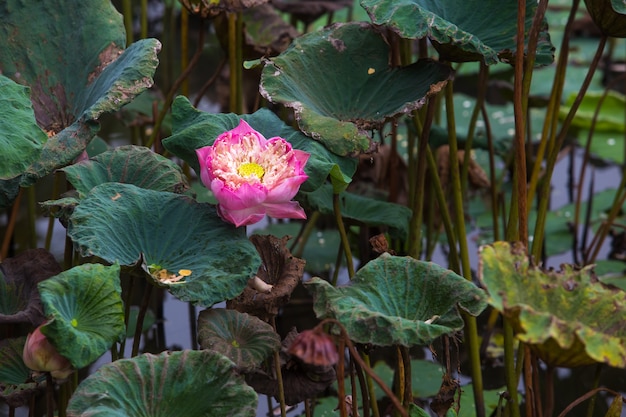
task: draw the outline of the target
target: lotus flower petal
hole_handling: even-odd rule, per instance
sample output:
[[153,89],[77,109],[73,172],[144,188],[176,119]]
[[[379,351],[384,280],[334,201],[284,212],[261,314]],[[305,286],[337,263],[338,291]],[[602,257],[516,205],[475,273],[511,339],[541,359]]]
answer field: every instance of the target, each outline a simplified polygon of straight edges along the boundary
[[266,214],[272,217],[304,219],[306,215],[300,204],[292,200],[301,186],[308,178],[304,171],[304,167],[310,155],[306,152],[293,149],[290,143],[279,137],[267,139],[252,128],[242,119],[237,127],[218,136],[213,145],[197,149],[196,154],[199,160],[201,179],[204,185],[212,191],[218,201],[218,213],[222,219],[238,226],[254,224],[263,219]]

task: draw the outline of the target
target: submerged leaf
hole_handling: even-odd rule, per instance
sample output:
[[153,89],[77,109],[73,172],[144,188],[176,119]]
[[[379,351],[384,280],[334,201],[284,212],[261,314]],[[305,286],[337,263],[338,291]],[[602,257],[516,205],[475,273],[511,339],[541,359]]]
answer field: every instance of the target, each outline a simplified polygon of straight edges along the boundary
[[47,337],[61,355],[67,358],[77,370],[95,361],[115,343],[125,336],[124,314],[119,277],[120,266],[116,265],[108,267],[98,264],[84,264],[61,273],[39,284],[39,288],[46,316],[51,320],[41,328],[42,333]]
[[377,346],[401,345],[405,346],[426,345],[438,337],[462,329],[464,324],[459,312],[459,308],[472,315],[478,315],[486,307],[485,296],[482,290],[453,272],[433,263],[421,261],[408,257],[401,257],[384,254],[372,261],[359,270],[348,286],[334,287],[323,279],[313,278],[303,285],[312,292],[314,299],[314,309],[318,318],[335,318],[344,325],[351,339],[359,343],[370,343]]
[[243,378],[236,373],[234,365],[229,359],[218,353],[205,350],[199,351],[184,350],[176,352],[164,352],[158,355],[148,353],[129,359],[124,359],[105,365],[81,383],[72,397],[67,408],[68,416],[73,417],[92,415],[107,416],[148,417],[168,416],[241,417],[252,417],[256,416],[257,394],[243,382]]
[[269,100],[294,109],[299,126],[303,132],[324,144],[329,150],[339,155],[348,155],[371,151],[372,145],[366,130],[382,125],[388,118],[420,108],[429,97],[439,92],[451,76],[450,68],[434,61],[422,60],[404,67],[390,68],[388,60],[390,51],[388,43],[371,24],[362,23],[336,24],[325,29],[304,35],[296,39],[286,51],[266,62],[262,74],[260,90],[263,96]]
[[[248,241],[243,228],[238,229],[220,219],[212,205],[199,203],[187,197],[172,193],[143,189],[130,184],[106,183],[94,187],[76,208],[70,219],[69,235],[84,256],[95,255],[111,263],[117,262],[125,266],[131,266],[143,261],[155,284],[165,287],[177,298],[204,306],[208,306],[237,296],[247,284],[248,279],[256,273],[261,261],[253,245]],[[180,270],[191,270],[191,275],[179,274]]]
[[600,362],[619,367],[626,367],[626,329],[623,324],[626,320],[626,293],[618,289],[611,289],[598,282],[593,273],[592,265],[578,270],[570,265],[564,265],[561,271],[545,271],[538,267],[531,265],[523,247],[505,242],[496,242],[492,245],[481,247],[479,275],[489,294],[489,303],[509,318],[518,334],[518,338],[531,346],[540,358],[550,366],[572,367]]

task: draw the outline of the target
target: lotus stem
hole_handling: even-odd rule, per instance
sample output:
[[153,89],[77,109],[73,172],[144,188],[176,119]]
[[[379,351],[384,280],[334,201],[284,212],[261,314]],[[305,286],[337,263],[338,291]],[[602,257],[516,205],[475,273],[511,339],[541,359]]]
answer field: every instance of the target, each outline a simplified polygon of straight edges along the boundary
[[[457,154],[458,152],[454,114],[453,87],[452,82],[448,82],[445,89],[447,122],[449,138],[450,156],[450,179],[453,191],[453,200],[455,215],[456,235],[458,239],[463,275],[468,281],[472,280],[464,217],[463,200]],[[485,411],[482,376],[476,318],[464,312],[463,316],[465,323],[464,332],[467,343],[470,363],[476,412],[477,417],[485,417]],[[451,247],[455,242],[450,242]]]
[[333,197],[333,207],[336,221],[341,240],[341,243],[346,260],[346,266],[348,269],[349,278],[352,279],[355,274],[352,255],[350,245],[346,231],[341,213],[340,194],[334,192]]
[[200,23],[197,48],[187,67],[176,80],[166,96],[163,106],[155,121],[153,131],[145,147],[152,147],[157,139],[160,135],[160,130],[164,119],[173,101],[174,96],[178,90],[183,81],[187,78],[198,62],[204,48],[204,20],[201,20]]
[[[274,352],[274,359],[275,369],[278,387],[278,394],[280,406],[281,413],[281,417],[286,417],[286,404],[284,390],[284,386],[282,374],[280,358],[280,354],[278,350]],[[275,332],[276,330],[276,323],[275,318],[276,317],[272,316],[271,323]]]
[[515,338],[512,326],[508,318],[505,317],[503,322],[504,342],[504,360],[506,384],[509,398],[507,405],[509,408],[510,417],[520,417],[519,402],[519,398],[517,390],[519,380],[517,374],[515,367],[515,351],[514,344]]
[[[361,389],[361,393],[363,408],[363,417],[370,417],[370,408],[367,404],[371,401],[369,393],[369,387],[368,383],[372,383],[371,379],[366,379],[362,369],[356,361],[352,360],[352,363],[356,372],[359,381],[359,385]],[[369,358],[363,357],[364,361],[369,364]],[[376,398],[374,398],[374,403],[376,402]]]
[[546,216],[548,208],[550,190],[550,181],[559,152],[563,144],[569,128],[588,88],[602,56],[608,37],[604,34],[600,40],[596,52],[587,72],[586,76],[574,101],[562,125],[553,147],[546,162],[545,173],[545,181],[541,191],[541,197],[539,200],[539,207],[537,211],[537,219],[535,227],[532,249],[532,254],[535,259],[540,259],[545,229]]
[[[603,366],[600,362],[596,366],[595,374],[594,375],[593,388],[599,388],[600,378]],[[593,417],[595,406],[597,399],[597,395],[594,395],[590,400],[587,411],[587,417]],[[545,417],[549,417],[551,416],[546,414]]]
[[[379,412],[377,400],[373,380],[369,373],[365,374],[367,384],[368,394],[372,411],[373,417],[380,417],[380,412]],[[369,354],[364,352],[362,358],[367,367],[371,369],[371,364]],[[365,369],[362,366],[361,369]],[[365,405],[364,403],[364,408],[366,408]]]
[[[180,23],[181,26],[180,31],[181,40],[180,38],[181,56],[180,61],[181,71],[184,72],[189,64],[188,56],[189,52],[188,49],[189,43],[188,39],[189,29],[189,14],[186,7],[181,8]],[[189,96],[189,81],[186,77],[181,84],[181,94],[185,96]]]
[[10,217],[6,229],[0,253],[0,260],[6,259],[8,255],[13,234],[17,220],[22,196],[23,192],[23,188],[20,188],[19,192],[14,202],[12,207]]
[[345,386],[345,342],[344,338],[340,338],[338,347],[339,357],[337,368],[338,397],[338,405],[340,417],[347,417],[346,401]]
[[356,376],[356,365],[354,361],[350,361],[350,370],[351,392],[352,399],[351,406],[351,416],[358,416],[358,399],[357,384],[355,376]]
[[309,238],[312,232],[315,227],[316,223],[320,216],[320,211],[314,211],[303,225],[290,248],[293,256],[300,258],[303,256],[304,249]]
[[50,372],[45,372],[46,380],[46,416],[54,416],[54,382],[52,376]]
[[397,391],[396,395],[401,399],[404,407],[408,407],[405,397],[405,389],[406,375],[403,357],[400,351],[400,346],[396,346],[397,364],[396,380],[397,384]]
[[190,325],[191,341],[191,348],[195,351],[198,347],[197,336],[197,313],[196,308],[190,301],[188,304],[188,313]]
[[580,0],[573,0],[572,6],[570,12],[565,28],[555,72],[555,77],[553,82],[542,131],[542,139],[536,152],[534,165],[528,187],[527,204],[530,204],[534,199],[539,180],[540,174],[543,168],[543,160],[548,144],[552,143],[557,128],[560,103],[564,85],[569,53],[569,36],[573,24],[575,20]]
[[134,39],[133,32],[133,19],[132,0],[122,0],[122,11],[124,23],[126,34],[126,45],[127,47],[132,44]]
[[[409,417],[407,410],[404,409],[400,401],[393,392],[360,356],[349,337],[343,325],[335,319],[328,318],[320,322],[317,326],[320,327],[324,326],[329,323],[336,325],[339,328],[341,336],[352,357],[365,372],[370,377],[378,384],[383,391],[390,399],[395,409],[399,411],[402,417]],[[376,416],[379,416],[378,411],[376,406]],[[370,390],[370,395],[373,395],[373,389]],[[372,396],[373,400],[375,402],[375,395]]]
[[27,188],[28,196],[28,239],[30,248],[37,248],[37,242],[36,219],[36,208],[37,200],[35,191],[35,187],[34,185]]
[[[140,38],[145,40],[148,36],[148,0],[141,0],[140,5],[141,10],[140,13]],[[181,13],[183,13],[187,10],[184,8],[180,8],[182,9]]]
[[[56,218],[51,215],[48,220],[48,224],[44,246],[45,249],[49,251],[50,249]],[[62,177],[58,172],[54,172],[54,177],[51,200],[58,199],[59,195],[60,182]]]
[[138,312],[136,325],[133,342],[131,357],[134,357],[138,355],[139,351],[143,325],[144,320],[149,304],[152,292],[153,285],[147,285],[145,289],[144,295],[142,301],[139,312]]
[[243,113],[242,106],[242,82],[241,78],[242,72],[241,68],[242,62],[242,41],[241,43],[242,17],[241,12],[228,13],[228,37],[230,80],[230,93],[229,110],[234,113],[239,114]]
[[[589,391],[576,399],[565,408],[557,417],[564,417],[574,408],[581,403],[590,398],[594,397],[597,393],[602,392],[607,392],[615,396],[621,396],[620,393],[611,389],[603,387],[599,387]],[[626,398],[622,397],[623,401],[626,401]]]

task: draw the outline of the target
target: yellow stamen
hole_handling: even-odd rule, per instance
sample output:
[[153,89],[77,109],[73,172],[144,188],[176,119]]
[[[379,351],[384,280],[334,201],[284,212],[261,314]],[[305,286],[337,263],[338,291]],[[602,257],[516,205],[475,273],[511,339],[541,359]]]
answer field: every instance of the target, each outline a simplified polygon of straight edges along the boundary
[[253,175],[257,177],[258,179],[262,179],[265,172],[262,166],[256,163],[252,162],[246,162],[239,166],[238,171],[239,175],[245,177],[249,177]]

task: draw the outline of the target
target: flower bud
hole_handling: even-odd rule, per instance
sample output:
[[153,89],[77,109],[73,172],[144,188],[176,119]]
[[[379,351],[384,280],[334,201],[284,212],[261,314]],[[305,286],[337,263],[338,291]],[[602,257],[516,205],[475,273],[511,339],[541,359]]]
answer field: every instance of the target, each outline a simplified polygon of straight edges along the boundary
[[299,334],[297,336],[289,348],[288,353],[301,359],[304,363],[316,366],[331,366],[337,363],[339,358],[335,344],[331,337],[322,331],[317,329],[306,330]]
[[29,369],[40,372],[50,372],[53,378],[58,379],[65,379],[74,371],[68,359],[59,354],[55,347],[50,343],[46,337],[41,331],[41,325],[33,331],[35,332],[28,335],[23,352],[23,361]]

